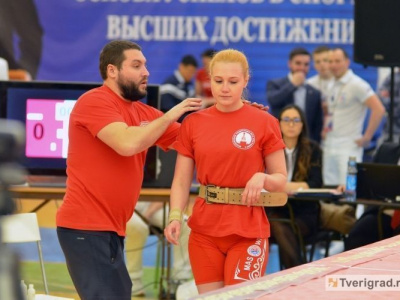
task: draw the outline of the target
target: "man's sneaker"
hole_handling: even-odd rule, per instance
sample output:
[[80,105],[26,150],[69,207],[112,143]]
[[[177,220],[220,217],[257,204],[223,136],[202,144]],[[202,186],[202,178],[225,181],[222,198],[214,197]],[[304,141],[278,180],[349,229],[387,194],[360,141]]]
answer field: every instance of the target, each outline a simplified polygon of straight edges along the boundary
[[131,295],[134,297],[144,297],[145,295],[145,293],[143,283],[141,279],[134,279],[136,280],[132,280],[132,290]]

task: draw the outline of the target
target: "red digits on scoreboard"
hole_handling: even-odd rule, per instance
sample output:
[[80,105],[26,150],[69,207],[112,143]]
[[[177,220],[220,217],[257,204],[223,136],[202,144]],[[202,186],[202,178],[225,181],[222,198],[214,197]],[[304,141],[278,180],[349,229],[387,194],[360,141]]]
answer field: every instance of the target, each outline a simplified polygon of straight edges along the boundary
[[35,139],[39,140],[43,138],[44,134],[44,128],[42,124],[41,123],[37,123],[37,125],[36,123],[33,129],[33,135],[35,138]]

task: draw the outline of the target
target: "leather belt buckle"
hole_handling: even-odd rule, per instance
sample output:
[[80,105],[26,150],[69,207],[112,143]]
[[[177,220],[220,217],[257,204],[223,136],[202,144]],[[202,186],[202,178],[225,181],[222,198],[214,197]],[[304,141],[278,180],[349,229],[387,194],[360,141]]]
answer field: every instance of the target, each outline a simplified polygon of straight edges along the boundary
[[205,200],[207,204],[213,204],[213,202],[209,201],[208,199],[209,197],[211,198],[215,198],[213,199],[217,198],[217,194],[216,192],[212,192],[207,189],[212,188],[216,188],[216,186],[214,185],[206,185],[205,188]]

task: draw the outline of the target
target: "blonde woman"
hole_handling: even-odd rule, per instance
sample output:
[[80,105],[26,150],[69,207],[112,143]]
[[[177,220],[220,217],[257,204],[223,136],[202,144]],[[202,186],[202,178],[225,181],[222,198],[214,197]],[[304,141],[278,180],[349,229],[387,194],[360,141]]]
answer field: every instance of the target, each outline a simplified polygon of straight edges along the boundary
[[[282,140],[278,122],[273,116],[259,109],[243,103],[243,93],[249,81],[249,66],[245,55],[238,50],[228,49],[216,53],[210,63],[210,74],[212,94],[216,101],[215,105],[196,113],[191,114],[184,120],[174,147],[178,152],[174,178],[172,186],[169,223],[165,230],[166,237],[172,244],[177,244],[181,229],[181,213],[187,203],[193,171],[196,165],[198,183],[202,185],[199,195],[196,199],[191,217],[188,222],[191,232],[189,240],[189,254],[194,277],[199,294],[263,276],[268,259],[268,239],[270,232],[269,223],[263,207],[254,205],[260,199],[262,188],[272,192],[284,191],[286,176],[285,158],[283,150],[285,146]],[[242,188],[239,201],[245,205],[206,203],[206,195],[211,195],[216,191],[212,186],[221,187],[228,194],[235,188]]]

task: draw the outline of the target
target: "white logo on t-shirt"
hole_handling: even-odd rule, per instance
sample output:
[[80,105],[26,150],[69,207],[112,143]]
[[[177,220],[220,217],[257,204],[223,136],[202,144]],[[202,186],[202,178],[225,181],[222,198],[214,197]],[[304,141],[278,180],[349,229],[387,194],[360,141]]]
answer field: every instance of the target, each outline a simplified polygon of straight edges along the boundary
[[237,148],[245,150],[249,149],[254,145],[255,141],[255,136],[253,132],[247,129],[240,129],[233,134],[232,141],[233,143]]

